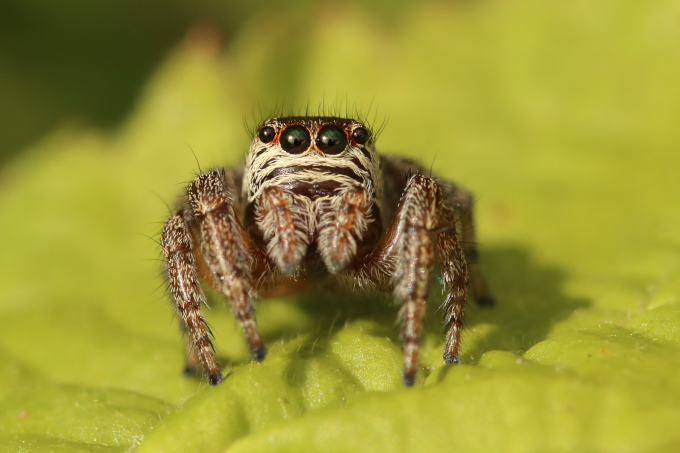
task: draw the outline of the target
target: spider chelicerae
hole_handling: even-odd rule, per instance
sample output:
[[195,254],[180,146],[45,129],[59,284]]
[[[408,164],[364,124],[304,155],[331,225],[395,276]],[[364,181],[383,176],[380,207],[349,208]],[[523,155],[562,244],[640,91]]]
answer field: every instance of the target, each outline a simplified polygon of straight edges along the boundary
[[213,169],[199,175],[186,189],[186,198],[179,210],[167,219],[160,235],[168,283],[187,343],[187,369],[197,371],[202,366],[211,385],[220,383],[223,375],[214,354],[210,331],[200,309],[206,301],[200,286],[200,279],[226,296],[242,328],[253,357],[261,362],[267,353],[259,334],[254,314],[254,301],[282,288],[308,285],[344,287],[356,290],[392,292],[402,305],[403,383],[412,387],[417,369],[419,346],[432,274],[436,261],[441,268],[441,278],[448,292],[443,306],[446,334],[444,362],[457,363],[459,355],[460,332],[469,281],[477,303],[489,306],[493,302],[477,264],[471,194],[452,183],[428,176],[416,162],[376,153],[374,133],[366,124],[350,118],[293,116],[269,119],[259,126],[243,166],[227,169]]

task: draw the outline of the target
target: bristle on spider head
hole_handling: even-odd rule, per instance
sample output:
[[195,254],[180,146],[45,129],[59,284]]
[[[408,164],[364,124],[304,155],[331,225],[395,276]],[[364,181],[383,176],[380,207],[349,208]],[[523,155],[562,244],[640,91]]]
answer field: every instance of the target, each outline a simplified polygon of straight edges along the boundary
[[[367,109],[359,107],[357,103],[350,103],[346,96],[342,101],[337,98],[333,103],[327,103],[324,95],[314,114],[309,98],[302,107],[297,107],[292,103],[286,104],[285,99],[280,105],[276,103],[272,108],[264,108],[258,101],[257,110],[253,107],[250,120],[245,115],[243,119],[245,132],[251,140],[269,119],[273,118],[306,117],[324,117],[360,121],[370,132],[374,142],[384,129],[388,121],[387,114],[382,119],[378,119],[378,110],[374,106],[374,100],[371,100]],[[373,124],[380,124],[374,128]]]

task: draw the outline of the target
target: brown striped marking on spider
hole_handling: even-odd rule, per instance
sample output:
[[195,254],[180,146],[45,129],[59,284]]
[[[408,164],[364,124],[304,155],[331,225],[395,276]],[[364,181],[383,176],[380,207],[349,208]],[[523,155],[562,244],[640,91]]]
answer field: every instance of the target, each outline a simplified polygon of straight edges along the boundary
[[390,291],[400,303],[401,335],[403,343],[403,383],[412,387],[417,370],[419,347],[433,269],[438,265],[447,294],[443,307],[446,338],[443,357],[446,363],[458,363],[461,325],[469,284],[477,302],[486,306],[494,303],[477,263],[471,194],[452,183],[426,174],[414,161],[376,153],[374,132],[365,124],[352,118],[295,116],[269,119],[260,124],[244,164],[236,168],[208,170],[187,186],[185,199],[179,209],[163,224],[161,242],[168,284],[187,344],[187,370],[197,372],[202,368],[212,386],[222,381],[222,372],[215,357],[210,332],[200,308],[207,302],[199,284],[201,279],[225,296],[239,321],[253,357],[260,362],[267,353],[258,331],[254,314],[254,301],[285,288],[329,284],[357,291]]

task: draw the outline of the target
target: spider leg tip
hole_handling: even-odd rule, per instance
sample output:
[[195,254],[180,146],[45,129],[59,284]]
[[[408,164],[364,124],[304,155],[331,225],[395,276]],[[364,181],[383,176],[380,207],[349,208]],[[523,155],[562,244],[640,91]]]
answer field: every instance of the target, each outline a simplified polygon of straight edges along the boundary
[[252,350],[252,355],[258,362],[262,362],[266,356],[267,352],[266,348],[263,346],[259,347],[259,348]]
[[216,386],[222,382],[222,375],[221,371],[218,371],[218,372],[214,374],[210,374],[208,377],[209,382],[211,386],[212,387]]
[[403,382],[404,386],[408,388],[413,387],[415,380],[415,374],[410,372],[404,372],[402,380],[403,380]]
[[450,355],[445,353],[443,359],[444,357],[444,362],[447,364],[455,364],[459,363],[459,358],[457,354],[455,355]]

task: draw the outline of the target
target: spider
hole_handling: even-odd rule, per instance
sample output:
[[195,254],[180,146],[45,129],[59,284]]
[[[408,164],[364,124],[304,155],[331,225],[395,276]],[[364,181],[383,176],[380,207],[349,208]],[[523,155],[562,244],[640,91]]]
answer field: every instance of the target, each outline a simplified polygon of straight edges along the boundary
[[186,187],[186,198],[180,208],[165,221],[160,238],[168,284],[187,342],[187,370],[197,372],[202,365],[211,386],[220,383],[223,375],[214,354],[210,330],[200,310],[206,301],[200,286],[200,279],[226,296],[241,326],[253,357],[260,362],[267,355],[254,317],[254,301],[283,288],[302,285],[332,285],[357,290],[392,292],[402,305],[400,313],[403,348],[403,383],[412,387],[416,375],[421,334],[432,273],[437,259],[445,288],[449,291],[443,304],[446,335],[443,357],[446,363],[458,363],[460,332],[469,280],[476,300],[485,306],[494,303],[476,261],[471,195],[452,183],[428,176],[416,162],[375,152],[375,134],[366,124],[353,119],[324,116],[291,116],[265,120],[257,130],[244,165],[230,169],[213,169],[201,174]]

